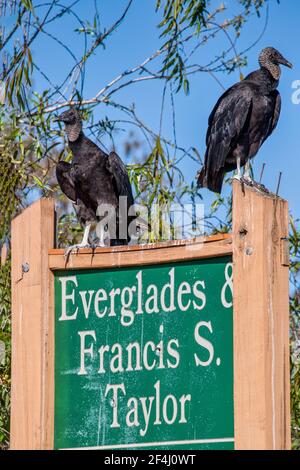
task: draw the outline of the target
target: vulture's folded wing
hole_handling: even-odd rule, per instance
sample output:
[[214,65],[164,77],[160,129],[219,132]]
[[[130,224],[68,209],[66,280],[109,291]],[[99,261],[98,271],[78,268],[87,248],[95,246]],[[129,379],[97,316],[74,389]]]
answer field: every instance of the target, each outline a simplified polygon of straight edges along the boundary
[[207,148],[205,159],[205,166],[207,170],[211,175],[217,172],[225,166],[226,157],[229,155],[241,133],[243,130],[252,107],[252,90],[246,83],[241,82],[231,88],[219,99],[210,116],[208,123],[209,125],[206,138]]
[[115,152],[111,152],[107,159],[107,167],[108,171],[112,174],[115,187],[117,191],[118,196],[127,196],[127,208],[131,207],[134,203],[131,184],[130,183],[126,167],[120,158]]
[[70,173],[71,168],[71,164],[62,161],[57,164],[56,169],[56,175],[58,183],[62,191],[72,202],[76,203],[76,198],[77,200],[75,186]]
[[273,91],[274,101],[274,112],[271,118],[270,125],[268,132],[264,140],[264,141],[270,136],[277,126],[279,120],[281,109],[281,98],[280,94],[277,89]]

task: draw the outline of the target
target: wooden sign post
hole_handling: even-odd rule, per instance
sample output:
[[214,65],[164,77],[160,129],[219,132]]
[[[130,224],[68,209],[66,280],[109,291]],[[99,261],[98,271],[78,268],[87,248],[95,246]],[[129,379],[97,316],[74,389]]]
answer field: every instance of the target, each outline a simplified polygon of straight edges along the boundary
[[290,386],[289,363],[290,359],[289,340],[289,283],[288,268],[289,264],[288,233],[288,205],[286,201],[273,196],[269,196],[247,188],[244,191],[238,182],[234,180],[233,197],[233,240],[234,286],[235,390],[235,429],[236,447],[240,449],[290,449]]
[[97,249],[95,253],[85,249],[71,256],[67,265],[62,251],[54,248],[55,213],[53,200],[40,200],[24,211],[12,224],[12,313],[13,319],[11,449],[89,448],[118,449],[290,449],[289,394],[289,312],[288,259],[286,252],[288,229],[288,210],[286,201],[259,193],[234,181],[233,190],[233,234],[148,245]]

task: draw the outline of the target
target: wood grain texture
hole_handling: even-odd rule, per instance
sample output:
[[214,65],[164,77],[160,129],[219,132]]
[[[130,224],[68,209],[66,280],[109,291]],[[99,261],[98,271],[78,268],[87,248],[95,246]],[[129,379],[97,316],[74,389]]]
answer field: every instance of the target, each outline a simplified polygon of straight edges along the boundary
[[106,268],[131,266],[182,261],[190,259],[223,256],[232,254],[232,239],[230,234],[186,240],[173,241],[162,243],[142,245],[126,246],[122,246],[110,248],[97,248],[94,252],[90,249],[81,249],[78,253],[71,254],[68,262],[64,256],[64,250],[49,250],[49,266],[51,270],[72,269]]
[[53,335],[53,317],[49,303],[49,291],[53,293],[53,276],[48,268],[48,249],[54,246],[54,200],[41,199],[28,208],[19,216],[12,221],[12,384],[11,407],[11,449],[41,449],[52,448],[53,436],[53,356],[54,352]]
[[288,237],[288,203],[277,197],[263,194],[254,189],[245,186],[243,190],[239,182],[233,181],[233,248],[234,276],[234,369],[235,442],[236,449],[290,449],[290,417],[289,338],[289,273],[286,260],[282,263],[282,241]]

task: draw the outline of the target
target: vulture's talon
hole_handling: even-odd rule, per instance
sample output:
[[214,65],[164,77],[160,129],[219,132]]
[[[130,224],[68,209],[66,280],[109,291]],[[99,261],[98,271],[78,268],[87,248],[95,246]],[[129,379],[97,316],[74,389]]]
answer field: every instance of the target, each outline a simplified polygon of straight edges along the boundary
[[91,246],[92,250],[94,251],[98,248],[107,248],[107,245],[99,243],[93,243]]
[[91,245],[87,244],[76,244],[78,245],[73,245],[67,248],[64,253],[64,257],[68,259],[69,259],[70,255],[73,254],[78,254],[80,249],[85,248],[92,248]]
[[110,245],[105,243],[105,242],[103,243],[99,242],[96,244],[96,248],[106,248],[110,246]]
[[252,187],[255,186],[255,182],[249,177],[242,176],[240,180],[242,183]]
[[253,182],[253,186],[260,191],[268,194],[271,192],[265,187],[266,186],[260,183],[254,182]]
[[236,180],[241,181],[243,180],[242,176],[238,175],[234,175],[232,178],[232,180]]

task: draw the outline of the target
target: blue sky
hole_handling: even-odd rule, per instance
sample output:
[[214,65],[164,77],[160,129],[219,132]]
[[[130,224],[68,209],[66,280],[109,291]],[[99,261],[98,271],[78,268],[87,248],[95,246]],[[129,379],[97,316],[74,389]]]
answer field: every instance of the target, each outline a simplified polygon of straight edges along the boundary
[[[255,159],[254,170],[257,179],[263,162],[267,163],[263,183],[272,190],[275,190],[279,172],[283,171],[280,194],[289,201],[291,211],[296,217],[300,217],[300,193],[298,140],[300,133],[300,106],[292,103],[292,83],[300,78],[299,30],[300,2],[293,0],[286,0],[278,5],[277,0],[270,0],[269,18],[267,28],[262,38],[248,53],[248,66],[242,70],[244,74],[256,69],[258,54],[263,47],[272,45],[280,50],[286,58],[294,64],[294,70],[283,68],[281,81],[279,87],[283,103],[280,121],[277,129],[264,145]],[[107,40],[105,50],[99,48],[96,55],[92,58],[87,69],[84,93],[84,98],[91,98],[103,86],[125,69],[139,64],[161,45],[157,25],[161,16],[155,13],[155,0],[135,0],[126,20],[116,32]],[[205,138],[208,117],[212,108],[223,90],[209,74],[203,73],[194,76],[191,80],[191,91],[188,97],[182,91],[175,96],[177,141],[180,146],[187,147],[194,146],[203,157],[205,149]],[[137,114],[150,126],[158,132],[159,127],[162,90],[162,83],[154,81],[126,88],[116,96],[119,102],[128,105],[135,103]],[[73,62],[68,55],[50,39],[44,36],[33,46],[33,51],[39,63],[47,70],[53,81],[59,83]],[[82,39],[73,33],[75,24],[71,16],[65,16],[48,30],[62,39],[80,56],[82,51]],[[265,21],[265,11],[260,19],[254,17],[244,28],[236,50],[241,51],[257,40],[264,27]],[[127,0],[98,0],[102,26],[107,27],[116,19],[127,4]],[[204,64],[226,46],[226,39],[224,36],[211,42],[205,48],[201,48],[195,57],[195,61]],[[172,136],[172,112],[168,98],[162,132],[167,137]],[[118,112],[101,104],[95,111],[95,118],[100,119],[104,117],[119,118]],[[187,181],[192,182],[198,169],[194,162],[186,160],[182,167]],[[77,10],[81,17],[91,18],[94,0],[85,0]],[[239,74],[236,72],[229,75],[219,73],[218,78],[226,89],[239,79]],[[239,11],[238,2],[234,0],[225,2],[228,9],[224,16],[230,17]],[[124,158],[123,144],[127,136],[120,132],[116,137],[117,148],[120,154]],[[42,90],[44,84],[43,78],[36,76],[36,86]],[[211,201],[212,197],[207,190],[202,190],[205,201]],[[216,5],[222,2],[212,1]],[[110,142],[102,142],[108,146]]]

